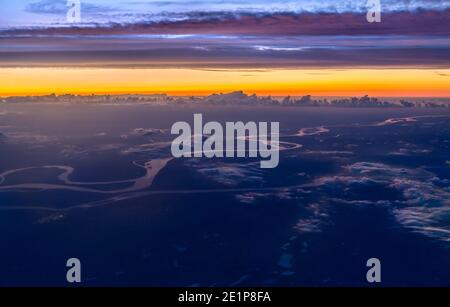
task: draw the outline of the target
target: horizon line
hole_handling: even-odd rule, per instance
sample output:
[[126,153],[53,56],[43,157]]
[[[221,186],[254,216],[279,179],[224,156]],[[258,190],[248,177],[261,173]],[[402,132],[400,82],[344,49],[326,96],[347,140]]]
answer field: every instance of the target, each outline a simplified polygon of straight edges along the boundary
[[235,93],[241,93],[247,96],[268,97],[306,97],[306,96],[322,98],[349,98],[368,97],[382,99],[391,98],[398,99],[402,98],[425,99],[450,99],[450,96],[424,96],[402,95],[397,95],[383,96],[366,94],[332,95],[302,94],[297,93],[293,94],[259,94],[255,92],[250,92],[243,90],[236,90],[232,91],[225,91],[211,92],[207,91],[203,92],[189,93],[180,92],[176,93],[158,92],[82,92],[78,93],[62,92],[61,93],[53,92],[34,94],[14,94],[0,95],[1,100],[14,97],[26,98],[27,97],[37,97],[42,98],[54,95],[55,97],[68,96],[74,96],[84,98],[99,96],[153,96],[182,97],[206,97],[216,95],[227,95]]

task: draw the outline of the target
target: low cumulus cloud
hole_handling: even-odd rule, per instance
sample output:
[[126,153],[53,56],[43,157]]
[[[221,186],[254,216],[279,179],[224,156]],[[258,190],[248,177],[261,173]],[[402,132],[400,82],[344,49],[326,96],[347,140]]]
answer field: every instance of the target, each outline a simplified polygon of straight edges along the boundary
[[[443,241],[450,242],[450,231],[448,227],[450,220],[450,180],[440,178],[431,172],[420,168],[415,169],[411,168],[398,167],[381,163],[359,162],[344,167],[344,172],[338,175],[318,178],[313,184],[318,188],[328,191],[338,191],[334,194],[326,194],[337,197],[327,200],[350,205],[377,205],[386,207],[393,215],[399,224],[411,231],[418,233]],[[361,193],[361,187],[372,187],[377,185],[377,192],[382,185],[385,189],[391,189],[401,194],[398,196],[380,193],[379,199],[351,199],[352,192],[363,197],[368,194]],[[322,223],[317,219],[317,215],[313,215],[311,222],[305,221],[299,224],[309,225],[315,229]],[[340,194],[345,190],[345,196]]]

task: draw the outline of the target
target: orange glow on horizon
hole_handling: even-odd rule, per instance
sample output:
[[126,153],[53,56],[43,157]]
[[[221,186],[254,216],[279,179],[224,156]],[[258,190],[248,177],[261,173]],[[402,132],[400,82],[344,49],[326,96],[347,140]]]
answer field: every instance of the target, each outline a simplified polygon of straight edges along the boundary
[[366,95],[381,97],[450,97],[450,69],[305,69],[246,70],[149,69],[134,69],[124,68],[118,69],[96,68],[0,68],[0,96],[62,94],[141,94],[164,93],[176,96],[199,96],[241,90],[249,94],[280,96],[299,96],[303,95],[324,96],[361,96]]

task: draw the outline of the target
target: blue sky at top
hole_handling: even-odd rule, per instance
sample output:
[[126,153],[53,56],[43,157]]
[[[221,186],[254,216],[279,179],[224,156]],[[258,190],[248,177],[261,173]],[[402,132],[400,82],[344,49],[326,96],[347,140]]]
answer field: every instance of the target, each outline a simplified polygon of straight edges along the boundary
[[[257,12],[302,12],[307,11],[312,13],[323,12],[361,12],[366,10],[366,0],[241,0],[171,0],[167,1],[161,0],[81,0],[83,11],[84,22],[99,23],[117,22],[128,23],[174,18],[183,19],[183,13],[196,12],[234,12],[238,11]],[[67,0],[0,0],[0,27],[5,28],[55,24],[64,23]],[[420,8],[436,10],[442,10],[450,8],[450,0],[381,0],[383,11],[407,11],[416,10]]]

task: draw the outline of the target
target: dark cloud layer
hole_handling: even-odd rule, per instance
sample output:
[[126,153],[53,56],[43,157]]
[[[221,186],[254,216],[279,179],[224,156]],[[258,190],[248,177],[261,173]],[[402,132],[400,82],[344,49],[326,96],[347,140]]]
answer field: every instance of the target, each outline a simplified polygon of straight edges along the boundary
[[353,13],[336,14],[328,13],[305,13],[301,14],[287,13],[261,14],[201,13],[190,13],[190,18],[182,21],[127,24],[111,24],[107,26],[60,27],[7,30],[0,32],[0,67],[39,67],[56,66],[79,67],[136,67],[267,68],[336,67],[421,67],[450,68],[450,10],[438,11],[417,10],[410,12],[393,12],[383,14],[381,23],[367,23],[365,14]]
[[321,13],[313,14],[309,13],[297,14],[291,13],[259,14],[243,13],[238,15],[229,13],[209,13],[195,12],[190,14],[187,20],[169,22],[168,21],[144,23],[123,24],[110,24],[106,26],[60,27],[36,29],[17,29],[0,32],[3,35],[76,35],[149,34],[194,34],[198,33],[207,34],[250,35],[359,35],[368,34],[427,35],[450,35],[450,10],[440,11],[426,11],[420,10],[413,12],[394,12],[382,14],[382,23],[368,23],[365,14],[353,13],[336,14],[330,13]]
[[344,50],[322,49],[311,49],[304,51],[285,52],[281,51],[261,51],[249,49],[230,49],[212,53],[207,51],[186,49],[166,49],[162,48],[155,50],[126,50],[104,51],[69,51],[15,52],[4,52],[0,54],[0,67],[49,67],[53,66],[76,67],[116,67],[139,68],[143,67],[160,68],[256,68],[292,68],[315,67],[345,67],[349,68],[362,67],[430,67],[437,68],[450,67],[450,49],[420,49],[364,49]]

